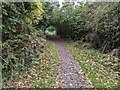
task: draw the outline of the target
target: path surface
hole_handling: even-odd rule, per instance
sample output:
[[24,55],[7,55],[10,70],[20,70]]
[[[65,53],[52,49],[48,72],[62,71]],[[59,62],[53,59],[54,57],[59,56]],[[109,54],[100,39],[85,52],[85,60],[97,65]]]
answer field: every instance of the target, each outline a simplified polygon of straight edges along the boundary
[[93,87],[91,83],[82,71],[82,70],[78,63],[75,61],[74,60],[73,56],[68,52],[64,46],[63,41],[57,36],[51,36],[51,40],[52,40],[56,43],[58,51],[58,52],[60,63],[58,74],[56,78],[56,83],[55,87],[60,88],[88,88]]

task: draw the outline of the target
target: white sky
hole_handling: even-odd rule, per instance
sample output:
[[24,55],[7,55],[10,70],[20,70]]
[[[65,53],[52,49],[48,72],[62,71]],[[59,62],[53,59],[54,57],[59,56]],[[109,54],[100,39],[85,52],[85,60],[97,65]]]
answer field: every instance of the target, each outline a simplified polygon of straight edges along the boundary
[[86,2],[86,0],[58,0],[61,8],[62,6],[62,2],[75,2],[75,6],[77,3],[77,2],[81,2],[82,1]]

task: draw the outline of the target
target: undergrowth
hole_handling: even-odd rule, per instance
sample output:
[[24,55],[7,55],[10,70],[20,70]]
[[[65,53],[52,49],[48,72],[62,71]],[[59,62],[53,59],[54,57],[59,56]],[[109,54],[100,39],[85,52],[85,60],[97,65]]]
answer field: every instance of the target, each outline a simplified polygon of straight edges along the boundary
[[55,83],[54,79],[56,72],[58,64],[58,57],[56,52],[57,52],[56,48],[54,47],[56,47],[54,43],[50,41],[48,41],[46,46],[44,52],[39,55],[41,55],[39,59],[39,60],[36,61],[35,59],[31,66],[30,67],[18,73],[19,72],[14,73],[13,79],[7,82],[6,86],[4,87],[7,88],[11,88],[13,87],[22,88],[26,87],[24,88],[49,88],[53,87],[54,83]]

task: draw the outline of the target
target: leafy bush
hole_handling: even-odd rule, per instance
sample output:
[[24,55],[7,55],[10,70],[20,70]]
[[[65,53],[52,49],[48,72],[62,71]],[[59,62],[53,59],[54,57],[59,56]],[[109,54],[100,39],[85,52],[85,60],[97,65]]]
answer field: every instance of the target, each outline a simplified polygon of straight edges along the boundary
[[41,3],[27,2],[14,2],[16,3],[8,2],[3,2],[2,5],[2,22],[3,20],[2,31],[2,67],[3,81],[7,81],[6,80],[12,79],[13,73],[17,70],[23,70],[25,66],[26,67],[30,67],[28,66],[32,63],[31,62],[36,60],[40,57],[36,54],[39,52],[41,52],[42,54],[43,50],[42,50],[44,47],[46,42],[45,40],[41,40],[43,39],[42,36],[41,31],[37,30],[32,26],[36,24],[42,19],[42,12],[43,14],[42,5]]

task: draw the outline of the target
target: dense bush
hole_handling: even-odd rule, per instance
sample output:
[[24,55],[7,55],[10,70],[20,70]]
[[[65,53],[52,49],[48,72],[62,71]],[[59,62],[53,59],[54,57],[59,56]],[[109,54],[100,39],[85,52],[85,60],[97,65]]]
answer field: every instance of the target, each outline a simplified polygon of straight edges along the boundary
[[2,3],[2,40],[2,67],[3,81],[12,78],[13,75],[12,75],[16,70],[18,71],[23,70],[26,68],[24,67],[29,67],[30,64],[31,66],[31,62],[37,60],[38,57],[39,59],[40,53],[44,52],[41,50],[43,49],[45,45],[45,40],[42,38],[40,38],[44,36],[43,35],[40,31],[41,30],[36,30],[36,28],[34,28],[34,24],[35,25],[42,19],[42,15],[43,11],[42,8],[42,4],[40,3],[23,2],[9,3],[3,2],[5,3]]
[[[120,27],[118,19],[119,17],[119,3],[93,3],[92,5],[88,6],[89,9],[84,12],[84,20],[86,20],[86,24],[85,25],[89,31],[91,28],[92,32],[88,35],[87,35],[89,39],[93,39],[91,40],[89,41],[94,44],[95,48],[100,48],[100,50],[104,52],[108,52],[112,50],[112,49],[119,48],[120,44],[119,41],[120,43]],[[91,37],[90,35],[91,33]]]

